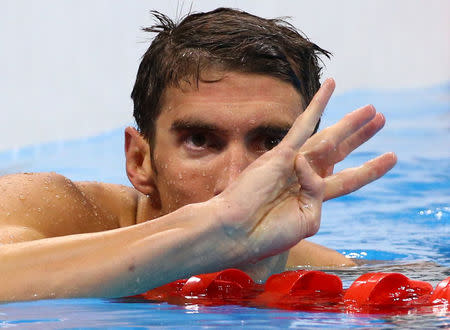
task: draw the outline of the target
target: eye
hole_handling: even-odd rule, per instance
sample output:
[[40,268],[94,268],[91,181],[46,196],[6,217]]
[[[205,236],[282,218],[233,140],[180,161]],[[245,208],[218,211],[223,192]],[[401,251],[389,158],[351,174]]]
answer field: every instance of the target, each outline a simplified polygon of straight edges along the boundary
[[187,142],[195,146],[196,147],[200,147],[204,146],[207,140],[205,134],[199,133],[198,133],[190,135],[187,139]]
[[213,135],[213,134],[201,132],[196,132],[185,135],[183,139],[183,143],[188,150],[196,152],[201,151],[208,149],[220,149],[221,144],[218,138]]
[[264,139],[263,143],[264,145],[264,149],[268,151],[269,150],[270,150],[276,146],[280,143],[283,137],[277,136],[269,136],[265,138]]
[[252,140],[253,149],[256,153],[261,154],[266,152],[272,149],[280,143],[284,136],[283,134],[263,134],[258,136],[257,136]]

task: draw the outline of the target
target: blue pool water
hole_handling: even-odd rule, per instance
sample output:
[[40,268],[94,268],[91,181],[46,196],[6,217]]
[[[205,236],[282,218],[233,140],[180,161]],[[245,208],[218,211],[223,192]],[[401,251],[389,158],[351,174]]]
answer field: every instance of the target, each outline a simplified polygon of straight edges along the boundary
[[[350,195],[325,203],[321,230],[312,240],[354,257],[383,261],[379,263],[341,270],[326,270],[341,276],[346,288],[358,275],[371,271],[399,271],[412,278],[426,280],[434,285],[450,275],[450,120],[450,83],[425,89],[396,91],[354,91],[333,98],[327,109],[322,126],[326,126],[336,121],[347,112],[359,106],[370,103],[385,114],[388,122],[384,130],[374,139],[342,163],[337,169],[357,165],[385,151],[395,151],[399,159],[397,166],[381,180]],[[135,328],[158,327],[182,328],[195,327],[244,326],[257,329],[285,327],[315,328],[336,327],[342,328],[355,327],[382,328],[405,327],[413,328],[450,327],[450,315],[438,310],[430,310],[428,314],[386,315],[363,315],[298,312],[230,306],[207,307],[194,305],[188,306],[148,303],[128,303],[97,299],[74,299],[0,304],[0,327],[50,328],[111,327]],[[93,180],[127,184],[124,167],[122,128],[109,133],[83,140],[54,142],[0,153],[0,174],[28,171],[56,171],[74,180]]]

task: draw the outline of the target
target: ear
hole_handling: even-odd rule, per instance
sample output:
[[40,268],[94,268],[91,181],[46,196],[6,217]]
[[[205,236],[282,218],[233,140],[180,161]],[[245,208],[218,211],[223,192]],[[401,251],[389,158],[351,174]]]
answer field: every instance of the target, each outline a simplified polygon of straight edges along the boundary
[[157,190],[154,178],[154,173],[152,168],[149,143],[146,140],[134,127],[127,127],[125,130],[125,145],[126,167],[127,176],[134,187],[139,191],[146,195],[154,194]]

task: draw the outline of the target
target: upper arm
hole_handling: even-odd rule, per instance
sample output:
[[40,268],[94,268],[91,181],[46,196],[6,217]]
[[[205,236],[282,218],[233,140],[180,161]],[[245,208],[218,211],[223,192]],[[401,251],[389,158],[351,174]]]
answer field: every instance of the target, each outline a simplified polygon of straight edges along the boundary
[[306,240],[303,240],[293,247],[290,251],[287,263],[287,267],[303,266],[320,267],[332,267],[351,266],[355,266],[354,262],[338,252],[332,249],[326,247]]
[[46,238],[43,234],[36,229],[30,227],[10,225],[4,225],[0,227],[0,244],[7,244],[21,242],[30,241],[39,239]]
[[114,215],[104,211],[100,208],[72,181],[55,173],[27,173],[4,176],[0,178],[0,238],[2,242],[17,242],[44,238],[99,231],[114,228],[117,222]]

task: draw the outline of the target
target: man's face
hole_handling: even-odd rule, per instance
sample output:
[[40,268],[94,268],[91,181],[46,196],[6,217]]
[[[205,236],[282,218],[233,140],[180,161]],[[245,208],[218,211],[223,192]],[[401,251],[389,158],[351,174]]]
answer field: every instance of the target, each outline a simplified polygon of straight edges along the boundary
[[[206,78],[211,82],[199,81],[198,88],[196,83],[178,88],[167,88],[162,99],[162,111],[156,123],[155,143],[153,152],[154,166],[156,171],[155,182],[161,198],[162,213],[166,214],[188,204],[205,201],[220,193],[254,160],[277,144],[286,133],[302,110],[302,98],[292,85],[269,76],[231,72],[224,73],[212,72],[213,79]],[[222,78],[217,80],[218,74]]]

